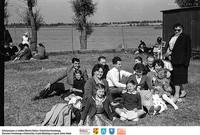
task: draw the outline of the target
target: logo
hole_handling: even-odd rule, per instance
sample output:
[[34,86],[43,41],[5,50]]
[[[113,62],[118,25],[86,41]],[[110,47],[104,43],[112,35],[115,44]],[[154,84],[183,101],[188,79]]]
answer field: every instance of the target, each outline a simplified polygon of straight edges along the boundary
[[101,135],[105,135],[106,133],[106,128],[101,128]]
[[93,128],[93,135],[98,135],[99,133],[99,128]]
[[117,131],[117,135],[126,135],[126,129],[124,128],[118,128]]
[[80,135],[90,135],[90,129],[84,129],[80,128],[79,132],[80,130]]
[[109,134],[112,135],[115,133],[115,129],[113,128],[109,128]]

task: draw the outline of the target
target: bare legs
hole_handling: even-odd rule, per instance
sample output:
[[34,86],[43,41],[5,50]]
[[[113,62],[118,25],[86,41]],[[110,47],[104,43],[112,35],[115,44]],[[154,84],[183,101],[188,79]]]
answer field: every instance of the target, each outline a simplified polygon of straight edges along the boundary
[[130,116],[128,116],[128,113],[131,112],[131,118],[133,121],[138,121],[139,117],[143,115],[143,114],[146,112],[142,110],[142,109],[134,111],[135,110],[131,111],[126,110],[128,109],[122,108],[124,109],[118,108],[117,109],[116,107],[115,112],[120,115],[120,119],[123,120],[129,120],[130,118],[129,119]]
[[171,98],[170,98],[165,94],[163,94],[162,97],[165,101],[173,106],[176,111],[178,108],[178,107]]

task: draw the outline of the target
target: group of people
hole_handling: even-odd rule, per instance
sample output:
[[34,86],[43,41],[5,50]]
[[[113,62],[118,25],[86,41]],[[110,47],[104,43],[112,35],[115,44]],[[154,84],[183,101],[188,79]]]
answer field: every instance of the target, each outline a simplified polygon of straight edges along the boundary
[[163,55],[164,49],[162,48],[165,48],[166,44],[165,40],[164,42],[162,38],[163,37],[157,37],[156,43],[151,47],[147,47],[145,42],[141,40],[137,50],[136,50],[135,54],[142,54],[144,53],[153,55],[155,58],[159,59],[163,59]]
[[30,48],[30,40],[29,33],[27,32],[25,32],[22,37],[22,41],[18,46],[18,47],[13,44],[11,36],[10,35],[9,41],[4,43],[4,48],[2,53],[4,54],[4,60],[7,61],[14,61],[12,62],[19,60],[35,60],[35,59],[39,60],[47,58],[45,47],[42,43],[39,43],[37,46],[37,50],[36,52],[32,52]]
[[87,70],[82,66],[80,66],[80,59],[76,58],[72,58],[72,65],[66,69],[64,73],[56,79],[51,81],[46,85],[44,90],[37,96],[33,99],[40,99],[48,96],[49,92],[44,92],[50,90],[52,85],[66,77],[67,79],[65,88],[67,92],[61,97],[66,101],[67,101],[71,108],[71,112],[77,125],[98,126],[111,126],[114,119],[118,118],[123,121],[137,121],[147,115],[145,114],[155,115],[167,110],[167,104],[171,105],[176,110],[178,109],[177,102],[180,102],[186,95],[186,91],[184,90],[182,85],[188,83],[188,69],[191,53],[190,38],[183,33],[183,26],[177,23],[174,27],[175,33],[170,40],[168,49],[165,55],[167,60],[155,58],[153,55],[148,55],[146,59],[146,64],[140,56],[136,56],[134,59],[133,71],[129,72],[121,69],[123,63],[121,58],[117,56],[112,59],[113,67],[110,69],[106,62],[106,57],[102,56],[98,57],[98,62],[92,69],[92,77],[88,79]]

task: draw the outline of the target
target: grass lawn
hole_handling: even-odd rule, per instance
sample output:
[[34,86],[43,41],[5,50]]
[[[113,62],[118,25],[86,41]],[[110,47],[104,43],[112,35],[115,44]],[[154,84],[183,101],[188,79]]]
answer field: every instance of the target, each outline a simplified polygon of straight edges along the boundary
[[[5,69],[4,110],[4,126],[25,126],[32,125],[40,123],[44,120],[45,114],[57,103],[64,102],[60,97],[56,95],[48,98],[35,101],[30,100],[46,85],[48,81],[53,79],[57,77],[65,68],[65,67],[70,65],[71,59],[74,55],[70,54],[65,55],[49,56],[49,60],[37,61],[29,61],[12,63],[12,62],[5,63]],[[191,61],[189,69],[189,83],[184,86],[188,94],[183,103],[178,103],[179,109],[175,111],[171,106],[168,106],[168,110],[159,115],[155,116],[147,116],[137,122],[122,122],[118,120],[114,121],[114,126],[132,126],[136,125],[143,126],[199,126],[200,124],[200,61]],[[127,70],[132,72],[132,68],[134,63],[134,55],[130,54],[131,53],[126,54],[117,52],[119,53],[100,53],[78,54],[75,56],[81,59],[81,64],[85,66],[88,72],[89,76],[91,76],[91,71],[92,67],[96,62],[99,55],[103,55],[107,57],[108,64],[111,68],[111,61],[114,56],[120,56],[123,61],[123,69]],[[65,82],[65,79],[61,81],[61,82]]]

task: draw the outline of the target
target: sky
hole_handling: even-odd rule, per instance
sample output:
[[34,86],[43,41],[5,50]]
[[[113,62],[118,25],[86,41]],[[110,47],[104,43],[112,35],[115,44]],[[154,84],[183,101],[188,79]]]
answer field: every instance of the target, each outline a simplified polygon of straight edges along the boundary
[[[93,22],[101,23],[104,22],[119,22],[123,21],[150,20],[162,20],[162,12],[159,11],[171,9],[178,8],[176,4],[173,2],[176,0],[93,0],[93,2],[97,3],[97,9],[93,17],[89,18]],[[71,5],[70,0],[38,0],[37,4],[44,19],[46,23],[56,23],[60,22],[67,23],[71,23],[72,21],[73,13]],[[25,0],[8,0],[9,4],[8,11],[10,15],[9,19],[9,23],[16,23],[20,22],[21,18],[20,20],[19,14],[21,14],[24,9],[25,5],[23,2]]]

